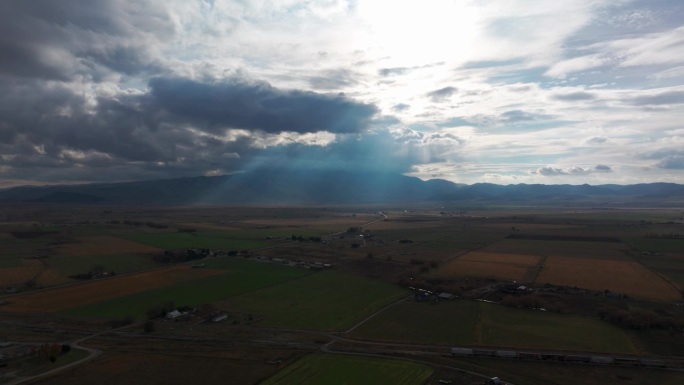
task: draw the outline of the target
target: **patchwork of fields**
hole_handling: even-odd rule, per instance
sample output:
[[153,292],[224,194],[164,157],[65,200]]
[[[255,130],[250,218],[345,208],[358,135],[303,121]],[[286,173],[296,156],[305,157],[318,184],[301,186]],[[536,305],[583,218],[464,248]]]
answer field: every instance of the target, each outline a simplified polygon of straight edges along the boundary
[[[134,325],[126,339],[114,333],[90,339],[91,343],[111,349],[97,361],[72,372],[93,380],[101,373],[110,376],[102,383],[120,383],[119,370],[130,370],[153,375],[146,365],[173,366],[168,373],[183,381],[222,381],[241,369],[242,359],[235,351],[261,352],[245,371],[244,383],[277,384],[327,384],[331,383],[424,385],[442,378],[428,366],[397,360],[318,353],[320,346],[374,352],[390,348],[385,342],[424,345],[405,348],[441,350],[453,345],[614,353],[631,355],[677,353],[682,340],[675,328],[684,313],[677,305],[684,282],[684,240],[651,238],[649,231],[676,233],[682,224],[669,222],[673,213],[636,213],[541,210],[537,212],[499,212],[491,208],[467,214],[461,209],[384,210],[391,218],[346,232],[378,218],[378,209],[363,208],[355,214],[348,209],[223,208],[179,209],[175,212],[133,209],[127,213],[97,209],[72,224],[34,222],[15,226],[6,223],[0,230],[0,286],[16,286],[22,293],[3,296],[0,314],[12,319],[49,320],[48,329],[63,321],[90,325],[83,330],[97,330],[110,321],[130,316],[143,321],[151,309],[171,302],[176,307],[203,305],[207,315],[226,314],[225,321],[200,323],[196,316]],[[151,254],[187,248],[204,248],[228,251],[253,250],[239,256],[203,258],[204,268],[191,268],[190,263],[168,266],[156,261]],[[481,299],[421,302],[398,284]],[[75,281],[67,277],[96,269],[116,272],[117,276],[40,290],[30,290]],[[186,365],[205,372],[220,366],[221,377],[211,373],[199,378],[186,375]],[[535,292],[517,288],[523,284],[538,289],[547,283],[571,288],[548,287]],[[642,323],[627,324],[614,317],[645,317]],[[614,298],[597,294],[605,290],[626,294],[630,298]],[[514,306],[544,307],[552,311],[522,309]],[[201,339],[204,352],[191,351]],[[492,304],[483,300],[500,301],[512,306]],[[357,341],[336,340],[336,336],[352,338]],[[572,287],[593,290],[588,295]],[[66,375],[55,383],[69,383]]]

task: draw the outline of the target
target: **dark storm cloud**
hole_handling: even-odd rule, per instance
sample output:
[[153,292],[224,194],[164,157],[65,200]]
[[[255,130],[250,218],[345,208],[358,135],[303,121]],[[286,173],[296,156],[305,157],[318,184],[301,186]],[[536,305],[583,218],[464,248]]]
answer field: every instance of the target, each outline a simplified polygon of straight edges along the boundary
[[[93,100],[88,98],[76,87],[67,83],[21,78],[0,78],[0,139],[0,170],[4,179],[24,179],[28,176],[43,181],[116,180],[158,178],[197,175],[210,170],[237,171],[256,159],[268,159],[286,148],[293,158],[309,159],[308,154],[318,154],[323,150],[303,144],[287,144],[264,150],[261,141],[286,131],[307,132],[328,131],[338,133],[360,133],[377,124],[393,124],[397,119],[390,117],[376,117],[376,106],[360,103],[341,95],[326,95],[295,90],[289,91],[278,90],[263,82],[249,82],[240,79],[210,84],[187,79],[158,78],[151,82],[149,92],[124,92],[102,95]],[[227,128],[240,128],[249,130],[229,140],[221,139]]]
[[161,108],[179,118],[207,124],[209,130],[219,130],[225,128],[238,128],[275,133],[287,131],[300,133],[324,131],[335,133],[351,133],[365,131],[373,118],[379,111],[374,105],[360,103],[341,95],[328,95],[296,90],[279,90],[264,82],[233,79],[218,83],[205,83],[183,78],[155,78],[150,81],[151,95]]
[[173,33],[173,25],[166,13],[155,9],[149,1],[132,2],[121,0],[86,1],[75,0],[34,0],[30,1],[0,1],[0,75],[29,78],[67,80],[78,74],[85,74],[96,79],[108,71],[114,71],[127,74],[135,74],[157,66],[152,55],[152,42],[169,38]]
[[591,100],[597,97],[593,94],[588,92],[580,91],[575,92],[562,94],[557,94],[553,96],[553,99],[563,101],[572,101]]
[[450,87],[446,87],[436,90],[432,91],[426,94],[433,102],[442,102],[446,100],[456,92],[457,92],[457,88],[449,86]]

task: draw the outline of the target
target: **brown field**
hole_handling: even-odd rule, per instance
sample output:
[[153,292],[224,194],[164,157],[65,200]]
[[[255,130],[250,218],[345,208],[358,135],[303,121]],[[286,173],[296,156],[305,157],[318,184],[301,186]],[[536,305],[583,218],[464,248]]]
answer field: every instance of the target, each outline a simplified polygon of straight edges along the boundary
[[636,262],[611,260],[601,260],[581,258],[572,258],[556,256],[552,256],[547,258],[543,268],[535,282],[540,284],[549,283],[558,285],[573,286],[595,290],[609,290],[619,292],[632,297],[654,300],[679,300],[681,296],[677,289],[658,275]]
[[489,224],[484,224],[477,227],[486,227],[495,228],[510,229],[513,227],[522,231],[529,230],[545,230],[568,229],[581,228],[586,226],[558,224],[530,223],[493,223]]
[[396,221],[391,219],[387,221],[384,220],[365,227],[365,229],[372,230],[399,230],[406,229],[429,228],[444,227],[445,223],[442,221],[426,221],[416,222]]
[[539,257],[531,255],[526,255],[480,252],[477,251],[468,253],[450,262],[440,269],[437,275],[442,276],[464,276],[495,277],[514,280],[522,280],[525,276],[529,269],[539,262]]
[[22,266],[16,267],[9,267],[0,269],[0,287],[11,286],[20,286],[30,280],[34,279],[39,286],[51,286],[70,282],[70,280],[59,273],[57,269],[47,267],[41,260],[35,259],[21,258]]
[[4,305],[0,308],[4,311],[23,312],[55,312],[69,308],[91,304],[115,298],[142,292],[182,282],[224,273],[224,270],[202,269],[192,269],[187,265],[179,265],[168,268],[89,282],[33,292],[8,298],[9,304]]
[[14,239],[14,236],[12,234],[5,232],[0,232],[0,239]]
[[240,228],[238,227],[231,226],[219,224],[209,223],[196,223],[178,223],[175,225],[182,227],[193,228],[213,230],[226,231],[240,230]]
[[590,259],[621,260],[634,261],[625,251],[626,245],[619,243],[604,243],[590,242],[597,244],[597,247],[590,247],[584,242],[537,241],[517,240],[502,240],[486,247],[480,250],[485,252],[519,254],[526,255],[547,256],[552,255],[566,257],[572,257]]
[[329,217],[317,218],[286,218],[264,219],[253,219],[240,221],[241,224],[248,224],[261,226],[278,227],[325,227],[336,226],[343,230],[350,226],[358,226],[379,218],[378,216],[370,216],[360,215],[355,218],[349,217],[345,217],[333,218]]
[[[31,383],[38,384],[63,385],[79,383],[84,384],[93,383],[105,385],[124,384],[162,384],[175,385],[198,384],[255,384],[272,375],[291,361],[292,352],[278,350],[264,352],[257,350],[239,350],[233,347],[226,353],[215,347],[205,348],[191,345],[167,344],[165,352],[159,350],[145,351],[140,348],[131,352],[108,352],[89,365],[81,365],[73,369],[57,374],[46,379],[37,380]],[[285,362],[279,365],[270,365],[265,362],[270,360],[283,358]]]
[[481,262],[498,263],[510,265],[518,265],[526,267],[531,267],[539,262],[539,257],[532,255],[526,255],[502,253],[496,253],[476,251],[464,255],[459,258],[461,260],[474,261]]
[[111,236],[88,236],[77,238],[78,242],[74,243],[65,244],[59,249],[59,253],[63,255],[77,256],[94,255],[122,254],[135,253],[149,253],[160,252],[161,249]]

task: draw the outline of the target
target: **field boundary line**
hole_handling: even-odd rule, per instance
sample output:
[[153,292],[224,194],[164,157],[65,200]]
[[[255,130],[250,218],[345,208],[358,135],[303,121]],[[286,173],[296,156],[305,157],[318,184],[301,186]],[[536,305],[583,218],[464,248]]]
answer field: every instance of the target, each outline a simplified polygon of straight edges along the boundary
[[357,324],[346,330],[341,332],[339,332],[343,334],[352,332],[354,330],[372,318],[376,316],[388,308],[405,301],[410,298],[411,298],[411,294],[407,296],[403,297],[387,305],[376,311],[359,322]]

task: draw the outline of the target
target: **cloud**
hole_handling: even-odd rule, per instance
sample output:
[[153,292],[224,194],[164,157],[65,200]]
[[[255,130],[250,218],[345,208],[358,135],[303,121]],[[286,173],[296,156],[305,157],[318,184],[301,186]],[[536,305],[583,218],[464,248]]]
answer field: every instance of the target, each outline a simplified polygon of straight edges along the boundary
[[68,81],[78,74],[99,80],[109,72],[131,75],[159,68],[155,48],[162,42],[174,35],[174,26],[168,14],[150,1],[140,1],[133,5],[121,0],[107,0],[94,2],[37,0],[33,1],[0,1],[0,58],[0,75]]
[[280,90],[263,81],[252,81],[236,78],[210,83],[201,82],[185,78],[158,77],[150,81],[151,97],[165,111],[196,124],[205,123],[210,131],[221,130],[227,128],[238,128],[276,133],[285,131],[302,133],[324,131],[336,133],[353,133],[365,131],[379,110],[374,105],[357,102],[342,95],[329,95],[297,90]]
[[565,168],[559,168],[551,166],[547,166],[534,169],[529,171],[529,174],[534,175],[547,176],[574,175],[584,175],[594,173],[604,173],[613,171],[611,167],[606,165],[599,164],[593,167],[587,167],[573,166]]
[[645,95],[635,96],[630,100],[632,104],[637,105],[656,105],[679,104],[684,103],[684,91],[680,90],[676,90],[674,91],[666,91],[649,94]]
[[585,141],[585,143],[595,145],[599,145],[604,143],[608,141],[608,138],[604,136],[596,136],[588,138]]
[[594,55],[590,55],[577,57],[564,60],[556,63],[544,73],[545,76],[563,78],[572,73],[578,72],[602,66],[606,63],[607,59],[600,55],[596,54]]
[[657,167],[665,169],[684,169],[684,155],[671,155],[666,157],[657,163]]
[[588,100],[592,100],[597,97],[592,93],[581,91],[574,91],[576,92],[563,93],[559,93],[552,96],[553,99],[563,101],[575,101]]
[[458,89],[454,87],[449,86],[447,87],[441,88],[427,93],[426,96],[428,96],[432,101],[436,103],[443,102],[449,99],[452,95],[458,91]]

